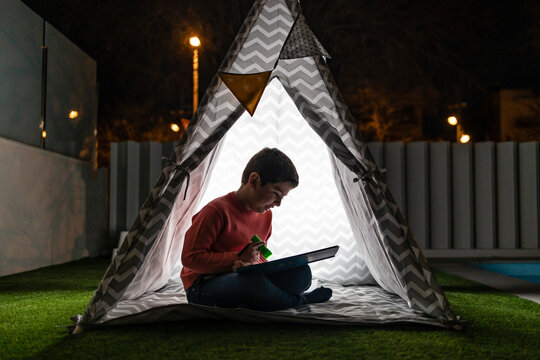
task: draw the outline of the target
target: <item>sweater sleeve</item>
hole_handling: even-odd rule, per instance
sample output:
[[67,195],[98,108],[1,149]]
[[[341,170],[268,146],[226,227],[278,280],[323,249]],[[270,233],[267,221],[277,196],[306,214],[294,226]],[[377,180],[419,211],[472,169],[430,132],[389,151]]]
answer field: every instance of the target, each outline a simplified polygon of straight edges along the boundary
[[194,217],[192,225],[186,233],[184,243],[181,260],[184,266],[196,272],[203,274],[214,274],[231,272],[238,253],[237,251],[221,252],[212,251],[212,248],[224,226],[224,216],[218,210],[211,206],[206,206]]

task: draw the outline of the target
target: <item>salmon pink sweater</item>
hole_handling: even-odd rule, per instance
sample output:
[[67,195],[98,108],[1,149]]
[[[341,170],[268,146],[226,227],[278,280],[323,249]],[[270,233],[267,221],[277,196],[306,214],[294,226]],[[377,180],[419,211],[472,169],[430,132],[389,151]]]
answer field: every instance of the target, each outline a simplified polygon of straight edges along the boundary
[[[272,212],[269,210],[261,214],[244,208],[237,198],[235,191],[210,202],[205,206],[193,217],[191,226],[186,233],[181,258],[183,267],[181,273],[181,279],[186,290],[190,287],[199,276],[207,274],[222,274],[232,272],[234,263],[238,258],[238,253],[249,243],[252,236],[256,234],[266,243],[271,234]],[[267,261],[261,256],[259,262]]]

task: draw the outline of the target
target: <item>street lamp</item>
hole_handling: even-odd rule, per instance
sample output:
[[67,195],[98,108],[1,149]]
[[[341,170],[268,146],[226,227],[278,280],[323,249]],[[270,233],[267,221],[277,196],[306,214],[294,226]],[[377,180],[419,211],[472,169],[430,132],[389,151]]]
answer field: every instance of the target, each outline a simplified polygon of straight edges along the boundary
[[447,118],[448,123],[453,126],[456,126],[456,135],[457,141],[462,143],[466,143],[470,141],[470,135],[466,134],[463,129],[456,116],[452,115]]
[[194,48],[193,57],[193,112],[194,114],[198,106],[198,64],[198,48],[201,44],[200,39],[196,36],[192,36],[189,40],[190,45]]

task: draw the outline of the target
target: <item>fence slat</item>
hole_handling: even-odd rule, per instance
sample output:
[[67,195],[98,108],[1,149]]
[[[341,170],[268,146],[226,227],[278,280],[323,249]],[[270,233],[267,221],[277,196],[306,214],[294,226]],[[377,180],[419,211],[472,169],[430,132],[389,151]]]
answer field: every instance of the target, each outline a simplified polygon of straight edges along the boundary
[[162,152],[161,151],[162,157],[164,157],[170,159],[172,159],[174,151],[174,142],[169,142],[167,143],[163,143],[161,144]]
[[423,249],[429,247],[429,201],[428,197],[429,181],[428,168],[429,170],[429,161],[428,146],[426,142],[414,142],[406,144],[406,175],[407,221],[419,245]]
[[497,220],[498,228],[498,248],[507,249],[518,248],[519,240],[518,215],[518,198],[517,157],[517,148],[515,142],[503,142],[496,145],[497,156],[497,200],[498,216]]
[[520,238],[521,248],[528,249],[536,249],[540,248],[540,196],[539,192],[540,186],[540,161],[538,143],[534,142],[528,142],[519,144],[519,176],[520,202]]
[[452,226],[451,171],[451,150],[449,142],[442,142],[438,143],[431,143],[429,146],[429,177],[430,185],[429,189],[430,227],[430,247],[434,249],[447,249],[451,248],[452,240]]
[[139,143],[139,170],[140,174],[139,193],[138,198],[139,208],[141,207],[144,201],[147,197],[149,193],[151,185],[150,176],[150,142],[145,142],[143,143]]
[[120,203],[118,197],[118,177],[121,172],[119,164],[118,155],[118,149],[120,144],[116,143],[110,143],[110,160],[109,183],[109,238],[114,245],[114,239],[118,237],[117,230],[118,232],[118,211],[120,207]]
[[472,144],[464,144],[454,143],[452,146],[452,179],[453,209],[452,213],[453,219],[453,247],[457,249],[469,249],[474,247],[474,220],[473,201],[474,197],[473,188],[473,167]]
[[386,178],[389,189],[397,204],[402,214],[407,218],[405,178],[405,152],[404,143],[400,142],[391,142],[384,145],[384,161],[387,172]]
[[124,143],[111,143],[109,191],[109,238],[113,246],[116,244],[121,231],[126,229],[126,198],[127,190],[125,184],[126,184],[127,168],[127,143],[123,142]]
[[369,142],[367,145],[369,150],[373,157],[379,169],[384,168],[384,148],[382,143],[380,142]]
[[150,154],[149,159],[150,163],[149,168],[150,168],[149,179],[150,180],[148,194],[153,188],[160,176],[162,171],[162,144],[155,142],[150,142]]
[[[538,142],[516,144],[511,142],[501,143],[486,142],[473,144],[427,143],[391,143],[369,142],[368,147],[379,167],[387,169],[387,183],[397,203],[408,222],[420,246],[425,249],[476,249],[480,251],[518,249],[528,250],[540,249],[540,151]],[[111,144],[110,195],[110,239],[114,245],[121,230],[128,229],[136,217],[141,204],[147,197],[161,173],[163,165],[162,156],[170,158],[174,150],[174,143],[144,143],[125,142]]]
[[130,141],[127,144],[127,173],[126,186],[127,192],[126,203],[127,209],[126,214],[127,228],[131,227],[138,213],[140,207],[139,200],[140,174],[140,144]]
[[496,192],[495,151],[495,146],[493,142],[483,142],[474,144],[475,184],[475,224],[476,248],[483,249],[491,249],[496,248],[497,231],[496,218],[497,211]]

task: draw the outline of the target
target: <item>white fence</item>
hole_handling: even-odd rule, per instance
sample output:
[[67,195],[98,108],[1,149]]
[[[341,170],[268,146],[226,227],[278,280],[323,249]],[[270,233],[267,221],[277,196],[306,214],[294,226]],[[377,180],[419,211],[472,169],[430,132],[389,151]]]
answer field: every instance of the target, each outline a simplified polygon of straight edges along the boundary
[[[445,142],[416,142],[410,143],[394,142],[390,143],[368,143],[369,147],[379,167],[387,169],[386,178],[391,191],[419,243],[428,257],[474,257],[481,256],[540,257],[540,166],[539,147],[537,142],[518,143],[510,142],[482,142],[471,144],[461,144]],[[111,143],[110,200],[110,236],[117,240],[120,231],[128,229],[134,220],[140,207],[161,173],[163,156],[169,157],[173,150],[173,143]]]

